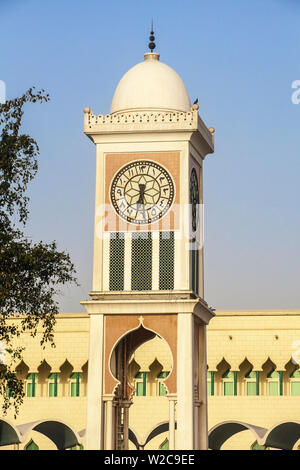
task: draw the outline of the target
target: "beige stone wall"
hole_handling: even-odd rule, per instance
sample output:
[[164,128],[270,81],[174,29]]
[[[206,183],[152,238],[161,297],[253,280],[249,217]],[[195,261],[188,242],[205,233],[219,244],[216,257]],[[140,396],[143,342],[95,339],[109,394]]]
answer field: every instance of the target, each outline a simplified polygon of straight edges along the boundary
[[[298,418],[300,410],[300,397],[290,395],[290,372],[297,367],[291,361],[292,354],[296,352],[292,342],[300,339],[300,311],[220,312],[210,323],[208,330],[208,362],[209,370],[216,371],[215,396],[208,398],[208,409],[209,429],[218,423],[228,420],[237,420],[268,428],[280,422]],[[37,338],[32,338],[28,335],[22,336],[22,343],[26,348],[24,355],[25,370],[37,373],[37,397],[32,398],[26,397],[16,421],[11,409],[6,417],[16,425],[44,419],[57,419],[65,422],[78,432],[86,427],[86,378],[84,374],[88,357],[89,335],[89,317],[84,314],[63,314],[58,317],[55,336],[56,348],[40,349],[40,332]],[[168,421],[169,406],[167,398],[157,396],[157,380],[149,374],[150,380],[147,385],[147,397],[135,396],[130,411],[130,426],[138,437],[140,442],[144,442],[148,434],[157,424]],[[59,383],[59,397],[47,397],[47,383],[39,380],[39,366],[45,360],[53,372],[61,373],[67,360],[73,372],[82,371],[81,397],[70,397],[68,382]],[[158,337],[139,347],[132,358],[139,366],[139,370],[151,372],[151,367],[156,359],[164,372],[172,369],[172,359],[168,345]],[[283,370],[283,396],[267,396],[266,372],[273,362],[277,370]],[[243,364],[247,358],[253,370],[260,370],[260,396],[246,396]],[[238,396],[223,396],[222,366],[224,359],[231,369],[238,371]],[[255,439],[249,430],[237,435],[225,443],[224,448],[242,449],[251,447]],[[33,431],[26,444],[32,439],[43,449],[51,449],[55,447],[50,440]],[[150,441],[146,448],[157,449],[165,440],[167,433],[163,433]]]

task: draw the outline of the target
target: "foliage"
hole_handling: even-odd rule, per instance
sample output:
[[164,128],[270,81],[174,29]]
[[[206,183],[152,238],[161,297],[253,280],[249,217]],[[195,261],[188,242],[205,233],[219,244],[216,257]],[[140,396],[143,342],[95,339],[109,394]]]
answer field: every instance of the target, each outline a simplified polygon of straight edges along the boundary
[[5,345],[5,354],[0,357],[0,393],[4,400],[3,408],[4,412],[13,404],[16,414],[24,396],[23,385],[15,371],[16,365],[22,358],[22,333],[26,332],[33,336],[37,335],[37,328],[42,330],[41,344],[43,348],[47,341],[54,347],[53,331],[55,323],[55,316],[58,312],[58,304],[54,297],[59,291],[59,285],[76,281],[74,267],[67,253],[58,251],[56,243],[33,242],[26,237],[24,230],[29,214],[26,192],[28,184],[36,175],[38,168],[39,147],[36,141],[30,136],[21,132],[22,121],[25,103],[43,103],[49,101],[49,95],[42,91],[35,91],[34,86],[21,96],[0,105],[0,344]]

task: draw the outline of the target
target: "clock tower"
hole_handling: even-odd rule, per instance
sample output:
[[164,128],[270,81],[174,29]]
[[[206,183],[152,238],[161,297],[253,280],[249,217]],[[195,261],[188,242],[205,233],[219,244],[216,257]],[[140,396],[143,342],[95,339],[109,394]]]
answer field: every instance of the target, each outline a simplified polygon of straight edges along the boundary
[[203,299],[202,194],[203,161],[206,155],[213,152],[213,129],[208,130],[198,113],[198,103],[192,106],[184,83],[175,71],[160,61],[159,54],[154,52],[153,33],[150,34],[150,52],[144,55],[144,61],[131,68],[119,82],[113,97],[110,115],[96,115],[88,108],[84,108],[84,133],[96,144],[96,182],[93,283],[90,300],[82,302],[90,316],[90,344],[88,378],[87,424],[87,449],[127,449],[130,437],[129,416],[134,390],[128,378],[128,365],[134,351],[141,345],[158,335],[168,343],[172,356],[172,370],[164,382],[169,402],[169,449],[207,449],[206,344],[206,326],[214,314]]

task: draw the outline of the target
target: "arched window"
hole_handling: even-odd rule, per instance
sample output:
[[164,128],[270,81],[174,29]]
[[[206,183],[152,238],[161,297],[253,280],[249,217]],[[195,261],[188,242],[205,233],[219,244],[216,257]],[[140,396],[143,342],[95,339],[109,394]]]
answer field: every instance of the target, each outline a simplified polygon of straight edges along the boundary
[[80,390],[81,378],[81,374],[78,372],[74,372],[70,377],[70,395],[73,397],[80,396]]
[[291,374],[290,379],[291,387],[290,385],[291,395],[294,396],[300,396],[300,372],[299,370],[297,370],[293,373]]
[[48,393],[49,397],[57,397],[58,395],[58,373],[53,373],[49,375],[48,380]]
[[163,382],[164,379],[168,376],[170,372],[168,371],[163,371],[165,372],[161,372],[157,377],[158,381],[158,395],[160,396],[164,396],[167,394],[167,390]]
[[275,371],[272,371],[268,374],[267,379],[267,392],[269,396],[278,396],[279,394],[279,381],[280,377],[279,373]]
[[234,394],[234,382],[235,376],[234,378],[234,373],[229,370],[225,372],[222,377],[223,381],[223,392],[224,396],[233,396]]
[[159,449],[162,450],[169,450],[169,442],[167,438],[166,438],[160,446]]
[[29,373],[26,378],[26,396],[29,397],[35,397],[36,395],[36,374],[34,373]]
[[146,396],[146,379],[147,373],[145,372],[138,372],[135,376],[136,392],[136,396]]
[[25,446],[25,450],[39,450],[39,448],[37,444],[32,440]]

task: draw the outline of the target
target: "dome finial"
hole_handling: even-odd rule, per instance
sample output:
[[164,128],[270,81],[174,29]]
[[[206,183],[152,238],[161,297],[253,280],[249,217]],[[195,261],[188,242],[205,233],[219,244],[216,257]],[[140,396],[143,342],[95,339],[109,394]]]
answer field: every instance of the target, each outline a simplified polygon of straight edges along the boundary
[[154,42],[155,38],[153,28],[153,20],[152,18],[151,29],[150,35],[149,37],[150,43],[147,45],[152,53],[156,46],[156,44]]

